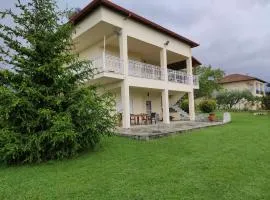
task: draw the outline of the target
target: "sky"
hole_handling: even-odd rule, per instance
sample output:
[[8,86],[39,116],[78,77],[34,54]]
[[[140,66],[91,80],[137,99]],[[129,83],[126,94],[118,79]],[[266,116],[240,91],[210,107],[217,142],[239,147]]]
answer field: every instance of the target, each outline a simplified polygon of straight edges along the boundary
[[[149,19],[171,30],[200,44],[200,46],[193,49],[193,55],[204,64],[223,69],[227,74],[232,73],[239,73],[246,74],[260,78],[270,82],[270,0],[176,0],[149,0],[145,1],[141,0],[112,0],[113,2]],[[92,0],[57,0],[60,8],[82,8],[88,4]],[[14,4],[15,0],[0,0],[0,8],[10,8]]]

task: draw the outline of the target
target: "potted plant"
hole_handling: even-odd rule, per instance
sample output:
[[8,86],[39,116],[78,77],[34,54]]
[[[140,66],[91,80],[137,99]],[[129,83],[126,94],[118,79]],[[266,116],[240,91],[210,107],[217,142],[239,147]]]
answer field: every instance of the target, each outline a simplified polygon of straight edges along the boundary
[[202,101],[199,105],[200,110],[204,113],[209,113],[208,119],[212,122],[216,120],[216,116],[214,112],[216,108],[217,105],[215,100],[206,100]]

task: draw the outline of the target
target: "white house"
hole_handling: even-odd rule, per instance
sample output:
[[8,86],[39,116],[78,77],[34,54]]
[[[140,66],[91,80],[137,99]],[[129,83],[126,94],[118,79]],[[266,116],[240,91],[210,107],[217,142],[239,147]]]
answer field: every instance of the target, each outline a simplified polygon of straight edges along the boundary
[[[231,91],[244,91],[246,90],[251,92],[253,96],[258,97],[262,97],[266,95],[265,87],[266,81],[263,80],[252,76],[240,74],[230,74],[220,79],[219,83],[223,88],[224,90]],[[247,102],[246,100],[243,100],[233,107],[236,109],[249,109],[254,110],[261,109],[262,106],[260,102],[252,103]]]
[[189,102],[189,114],[190,120],[195,120],[194,95],[194,90],[199,88],[197,76],[193,76],[193,67],[200,65],[199,61],[192,57],[192,48],[197,47],[198,44],[142,17],[107,0],[95,0],[70,19],[75,26],[75,33],[73,37],[76,51],[81,59],[90,59],[97,70],[96,75],[90,84],[101,84],[105,90],[108,90],[114,94],[116,99],[118,112],[122,114],[122,122],[123,128],[130,128],[131,124],[136,124],[137,118],[132,117],[147,114],[155,113],[163,123],[169,124],[174,114],[174,119],[180,118],[180,114],[170,113],[170,107],[174,106],[184,94],[188,94]]

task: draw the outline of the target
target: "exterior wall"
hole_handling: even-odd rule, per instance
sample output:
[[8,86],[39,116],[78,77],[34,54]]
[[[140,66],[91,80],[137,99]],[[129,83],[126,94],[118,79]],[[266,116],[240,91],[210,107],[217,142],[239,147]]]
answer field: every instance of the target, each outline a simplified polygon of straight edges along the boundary
[[91,14],[87,16],[84,20],[80,22],[76,25],[75,30],[73,35],[73,39],[74,39],[82,34],[98,23],[99,23],[102,17],[101,8],[99,8]]
[[[100,43],[93,45],[85,49],[80,52],[79,53],[79,58],[81,59],[85,59],[89,60],[90,58],[94,58],[100,56],[102,56],[103,50],[103,45]],[[106,46],[106,54],[109,54],[115,56],[120,57],[120,53],[118,48],[116,48],[108,46],[107,48]],[[132,52],[128,52],[129,59],[142,62],[143,61],[140,54]]]
[[79,53],[79,57],[80,59],[89,60],[90,58],[94,58],[100,56],[102,56],[102,52],[103,50],[100,46],[99,44],[94,44],[96,45],[91,46],[86,49],[85,49],[80,52]]
[[[161,106],[162,108],[161,101],[161,92],[153,91],[148,91],[140,89],[130,89],[130,113],[133,114],[139,114],[146,113],[146,101],[151,101],[152,105],[152,112],[156,112],[158,114],[162,117],[162,113]],[[115,97],[116,105],[116,110],[121,113],[123,108],[122,107],[121,96],[121,92],[120,88],[114,89],[116,90],[111,91]],[[149,97],[148,95],[149,92]]]
[[101,9],[102,17],[102,21],[104,21],[120,28],[125,29],[126,32],[128,36],[132,37],[151,44],[162,48],[164,47],[164,43],[169,40],[170,42],[167,49],[170,51],[181,54],[187,57],[191,57],[191,49],[188,45],[162,33],[156,31],[146,26],[132,20],[125,18],[121,15],[114,12],[106,8],[102,7]]
[[238,82],[228,83],[222,84],[222,85],[225,90],[238,90],[240,91],[247,90],[251,91],[254,96],[264,96],[256,93],[256,90],[263,90],[264,92],[264,83],[257,81],[253,80],[251,81],[246,81]]
[[253,85],[254,87],[254,81],[245,81],[243,82],[238,82],[228,83],[222,84],[223,88],[226,90],[238,90],[240,91],[247,90],[251,91],[253,95],[255,95]]

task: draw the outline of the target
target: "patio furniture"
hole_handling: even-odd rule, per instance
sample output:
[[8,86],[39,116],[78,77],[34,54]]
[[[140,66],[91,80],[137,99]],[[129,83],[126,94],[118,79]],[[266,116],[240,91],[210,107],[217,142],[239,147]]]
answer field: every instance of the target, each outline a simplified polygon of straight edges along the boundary
[[157,121],[157,114],[155,113],[151,113],[151,124],[153,124],[153,121],[156,125]]
[[141,114],[141,119],[142,125],[147,125],[147,121],[148,117],[147,119],[147,114]]
[[130,121],[131,125],[136,125],[136,119],[135,115],[131,114],[130,117]]

